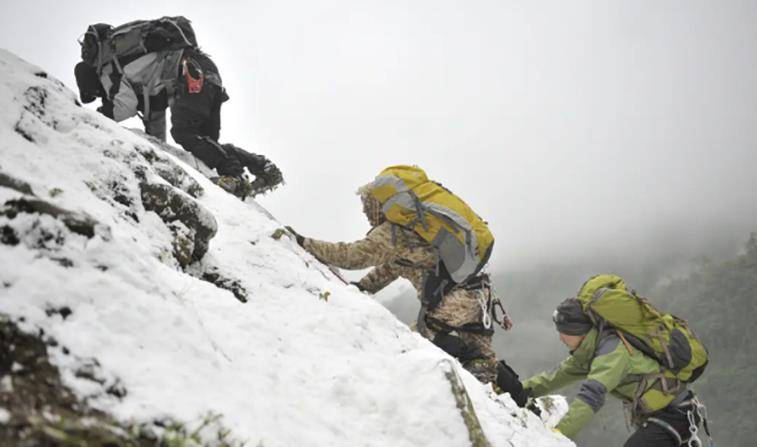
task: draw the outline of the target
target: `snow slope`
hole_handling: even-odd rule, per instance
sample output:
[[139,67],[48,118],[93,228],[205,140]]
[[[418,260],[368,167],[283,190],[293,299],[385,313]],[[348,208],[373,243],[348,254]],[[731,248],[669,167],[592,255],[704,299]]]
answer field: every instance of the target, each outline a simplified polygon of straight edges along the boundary
[[[190,165],[138,135],[77,104],[74,94],[57,81],[6,51],[0,50],[0,172],[27,182],[36,196],[67,210],[86,214],[98,222],[93,238],[70,231],[59,218],[32,213],[0,217],[0,226],[16,235],[19,243],[0,245],[0,313],[12,316],[27,333],[42,330],[60,343],[47,351],[62,373],[64,382],[91,405],[126,421],[146,421],[167,417],[193,424],[209,413],[222,415],[222,422],[236,439],[267,447],[296,445],[469,446],[468,433],[438,362],[448,356],[405,326],[373,299],[345,285],[286,236],[277,239],[270,236],[283,225],[254,203],[243,203],[216,187]],[[172,232],[155,212],[144,210],[139,191],[140,175],[148,181],[167,185],[149,159],[156,155],[183,168],[205,191],[196,201],[214,216],[218,230],[204,258],[183,270],[172,255]],[[456,364],[489,441],[495,446],[560,446],[573,444],[548,430],[535,415],[517,408],[507,396],[497,397]],[[247,290],[248,302],[242,303],[229,291],[197,278],[207,271],[220,272]],[[0,186],[0,204],[25,196],[19,190]],[[86,365],[98,380],[75,373]],[[66,307],[71,315],[52,311]],[[115,386],[126,393],[107,392]]]

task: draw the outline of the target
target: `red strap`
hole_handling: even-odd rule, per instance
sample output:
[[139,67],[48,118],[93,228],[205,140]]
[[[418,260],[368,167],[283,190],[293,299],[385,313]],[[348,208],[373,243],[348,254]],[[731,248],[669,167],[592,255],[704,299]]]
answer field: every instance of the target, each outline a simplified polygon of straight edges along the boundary
[[[188,92],[191,94],[196,94],[201,92],[203,87],[204,81],[204,75],[202,70],[200,66],[194,61],[189,60],[186,58],[182,58],[182,73],[186,80]],[[190,72],[187,64],[192,64],[193,68],[197,71],[199,77],[194,78]]]

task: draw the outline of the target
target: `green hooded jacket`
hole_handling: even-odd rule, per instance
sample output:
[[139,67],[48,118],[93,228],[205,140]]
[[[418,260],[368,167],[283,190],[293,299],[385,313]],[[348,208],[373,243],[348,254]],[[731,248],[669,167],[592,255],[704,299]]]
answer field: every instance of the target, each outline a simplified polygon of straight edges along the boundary
[[[683,391],[683,385],[676,381],[669,373],[663,373],[658,362],[646,356],[639,351],[625,344],[615,332],[604,332],[600,338],[596,328],[590,331],[576,350],[553,371],[549,373],[542,373],[530,378],[523,383],[524,388],[531,388],[533,397],[543,396],[580,380],[583,381],[577,396],[571,403],[567,414],[562,418],[557,427],[565,436],[574,439],[593,416],[604,405],[606,394],[610,393],[623,401],[631,404],[635,419],[664,408],[670,404],[676,396]],[[661,380],[663,374],[666,378]]]

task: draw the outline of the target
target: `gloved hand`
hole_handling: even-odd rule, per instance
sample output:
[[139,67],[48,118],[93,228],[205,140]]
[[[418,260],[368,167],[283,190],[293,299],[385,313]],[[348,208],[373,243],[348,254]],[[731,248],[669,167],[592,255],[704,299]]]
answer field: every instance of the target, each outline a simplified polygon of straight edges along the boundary
[[531,393],[531,389],[529,388],[524,390],[527,394],[529,396],[528,401],[526,408],[536,415],[536,416],[541,417],[541,410],[536,403],[536,400],[530,397]]
[[294,230],[291,226],[285,226],[286,230],[290,232],[295,238],[296,241],[299,246],[304,247],[304,242],[305,238]]
[[504,360],[500,360],[497,364],[497,374],[495,383],[502,392],[508,392],[517,405],[522,408],[526,406],[527,401],[530,396],[530,389],[524,389],[518,375],[514,371]]
[[103,98],[102,105],[96,109],[98,112],[111,119],[114,119],[114,104],[111,102],[104,99]]

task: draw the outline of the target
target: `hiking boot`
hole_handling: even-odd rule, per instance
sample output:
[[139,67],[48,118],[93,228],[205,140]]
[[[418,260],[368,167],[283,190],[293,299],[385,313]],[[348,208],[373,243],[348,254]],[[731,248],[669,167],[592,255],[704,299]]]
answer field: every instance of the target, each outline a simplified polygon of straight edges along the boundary
[[262,170],[252,173],[256,178],[251,184],[251,195],[254,197],[260,194],[273,190],[278,186],[283,183],[283,177],[278,167],[269,161],[266,161],[266,163]]
[[244,201],[246,197],[250,195],[253,191],[252,185],[244,175],[238,176],[230,176],[224,175],[215,179],[215,183],[223,189],[228,192]]

